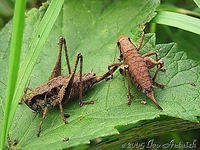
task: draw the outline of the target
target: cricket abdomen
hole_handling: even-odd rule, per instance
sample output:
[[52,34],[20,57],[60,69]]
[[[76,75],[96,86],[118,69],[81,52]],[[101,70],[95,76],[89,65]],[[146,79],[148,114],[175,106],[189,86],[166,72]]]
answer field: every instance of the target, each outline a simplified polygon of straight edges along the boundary
[[[83,87],[83,92],[87,91],[87,90],[93,86],[97,81],[97,79],[94,73],[88,73],[86,74],[82,74],[82,79],[83,85],[82,89]],[[80,87],[79,89],[80,83],[80,77],[79,75],[75,75],[73,85],[72,83],[72,87],[71,89],[69,98],[71,98],[79,95],[80,93]]]
[[139,89],[145,94],[146,94],[152,91],[153,90],[152,85],[151,79],[150,76],[148,69],[144,60],[137,51],[128,51],[124,57],[125,58],[125,62],[128,66],[128,69],[129,75],[136,86]]

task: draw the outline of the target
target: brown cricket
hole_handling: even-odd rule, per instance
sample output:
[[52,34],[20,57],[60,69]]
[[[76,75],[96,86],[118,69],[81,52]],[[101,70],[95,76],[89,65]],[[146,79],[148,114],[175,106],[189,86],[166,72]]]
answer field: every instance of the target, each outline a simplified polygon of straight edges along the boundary
[[[144,32],[141,25],[140,24],[141,37],[139,43],[137,47],[131,42],[129,37],[123,35],[118,38],[118,42],[117,43],[120,53],[119,62],[114,63],[108,66],[108,70],[110,70],[112,74],[111,66],[112,67],[116,67],[120,66],[120,72],[127,78],[128,84],[128,90],[127,97],[128,95],[128,100],[127,104],[130,105],[131,103],[131,95],[132,97],[130,90],[130,81],[131,79],[136,86],[139,90],[140,90],[148,97],[152,100],[159,109],[163,110],[161,106],[159,105],[154,96],[153,88],[154,88],[153,84],[162,87],[160,88],[164,88],[164,85],[162,84],[157,83],[155,80],[159,71],[164,71],[163,67],[164,63],[163,61],[159,60],[158,61],[158,56],[156,52],[150,52],[143,55],[140,55],[138,52],[142,45],[142,44],[144,37]],[[152,79],[151,79],[149,71],[149,69],[155,67],[153,66],[157,66],[157,69]],[[149,56],[154,55],[156,56],[156,60],[155,60]]]
[[[31,109],[38,113],[42,112],[43,114],[42,118],[40,122],[39,127],[37,134],[38,137],[40,134],[42,125],[45,118],[47,114],[48,107],[46,106],[51,106],[53,107],[57,105],[59,106],[61,115],[63,120],[65,124],[67,124],[66,117],[70,117],[69,116],[68,114],[64,114],[63,109],[63,104],[67,103],[69,99],[78,95],[79,95],[79,103],[81,107],[84,104],[92,104],[95,102],[93,101],[83,101],[83,99],[82,94],[96,83],[100,82],[101,80],[106,79],[106,80],[110,78],[110,73],[109,71],[104,74],[101,76],[97,76],[92,72],[82,74],[82,69],[83,59],[81,53],[77,53],[75,63],[73,70],[71,72],[68,56],[66,43],[65,38],[61,37],[60,38],[58,43],[59,45],[59,52],[56,64],[49,78],[48,82],[42,84],[34,89],[29,88],[25,89],[25,94],[23,95],[20,103],[24,101]],[[63,45],[64,45],[65,55],[66,60],[68,67],[69,74],[67,75],[61,75],[61,54]],[[77,68],[78,62],[79,60],[80,62],[80,74],[75,74]],[[111,70],[114,72],[117,68],[118,67],[115,67]],[[31,91],[28,93],[26,93],[28,89]]]

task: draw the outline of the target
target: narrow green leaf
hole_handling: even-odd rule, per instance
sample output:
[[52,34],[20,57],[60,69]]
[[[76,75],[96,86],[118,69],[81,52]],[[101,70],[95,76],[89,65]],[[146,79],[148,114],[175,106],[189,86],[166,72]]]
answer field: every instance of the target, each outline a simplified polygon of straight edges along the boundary
[[199,8],[200,8],[200,0],[193,0]]
[[9,125],[8,127],[8,122],[10,118],[10,115],[13,111],[14,112],[12,105],[12,101],[14,93],[16,86],[17,79],[18,75],[18,71],[20,59],[21,49],[23,35],[24,21],[24,17],[25,7],[26,1],[17,0],[15,4],[15,9],[14,13],[13,26],[12,36],[11,43],[11,49],[9,61],[8,83],[8,85],[6,95],[5,111],[4,113],[3,122],[1,128],[1,138],[0,149],[3,149],[4,147],[5,140],[7,136],[7,133],[10,127]]
[[[19,71],[19,76],[17,86],[17,88],[15,88],[15,83],[11,82],[11,85],[9,82],[8,84],[13,89],[11,90],[8,89],[8,92],[13,92],[13,95],[12,93],[8,93],[8,94],[10,101],[6,101],[6,108],[5,110],[9,112],[10,113],[5,113],[5,117],[4,117],[6,120],[2,127],[6,127],[2,130],[2,139],[6,137],[7,136],[6,131],[6,130],[10,128],[11,123],[15,113],[15,111],[18,105],[19,100],[24,90],[27,81],[29,77],[33,67],[38,57],[51,30],[51,29],[55,22],[64,2],[64,0],[56,1],[57,0],[52,0],[42,20],[41,21],[39,26],[33,35],[29,45],[28,52],[24,58],[21,64]],[[13,76],[17,78],[18,68],[17,63],[19,60],[17,61],[16,58],[20,59],[19,58],[20,52],[19,50],[15,51],[11,50],[11,52],[17,52],[18,52],[18,54],[14,53],[14,54],[11,53],[11,55],[14,59],[11,57],[11,61],[13,61],[12,65],[14,69],[12,70],[14,71],[9,78],[14,80]],[[22,37],[23,33],[23,25],[19,24],[21,25],[17,25],[15,32],[17,33],[18,37],[12,36],[12,37],[17,39],[11,40],[15,42],[12,47],[21,49],[20,48],[20,34]],[[23,3],[15,3],[19,5],[15,7],[19,10],[23,11],[22,7],[25,6],[25,2]],[[16,18],[24,17],[24,12],[20,13],[22,14],[18,14],[17,13]],[[11,102],[14,92],[15,89],[15,94],[13,100]],[[19,20],[19,23],[23,24],[23,20]],[[18,23],[18,21],[14,21],[14,23]],[[3,139],[2,142],[4,143]],[[27,38],[26,35],[25,38]],[[7,105],[8,102],[9,105]]]
[[[28,79],[34,66],[35,62],[36,62],[48,36],[58,16],[64,2],[64,0],[58,0],[60,1],[54,0],[52,0],[47,10],[46,11],[44,16],[39,25],[39,26],[33,35],[32,39],[28,48],[26,55],[25,55],[23,60],[21,63],[19,71],[18,85],[16,91],[15,90],[14,100],[12,104],[14,106],[18,106],[18,103],[21,96],[24,90]],[[10,118],[11,118],[8,125],[10,125],[13,117],[14,117],[14,113],[12,113]]]
[[172,12],[162,11],[160,12],[158,12],[156,16],[152,19],[152,22],[159,24],[162,24],[171,26],[179,28],[187,31],[192,32],[196,34],[199,34],[200,36],[200,19],[199,19],[182,14]]

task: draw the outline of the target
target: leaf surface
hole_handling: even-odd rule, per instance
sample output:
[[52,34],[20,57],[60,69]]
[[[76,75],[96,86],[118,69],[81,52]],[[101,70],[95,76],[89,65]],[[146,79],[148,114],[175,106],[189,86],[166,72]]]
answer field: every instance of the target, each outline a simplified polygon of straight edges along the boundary
[[[146,34],[140,53],[143,54],[150,51],[157,51],[162,59],[165,63],[166,72],[159,72],[157,81],[166,85],[165,89],[155,88],[154,90],[156,99],[164,110],[160,112],[150,99],[149,99],[132,85],[131,92],[134,96],[130,107],[126,106],[127,98],[127,84],[126,79],[122,77],[118,71],[114,74],[114,79],[107,81],[103,81],[95,86],[84,94],[83,100],[94,100],[94,105],[87,105],[80,107],[78,104],[78,98],[71,99],[64,107],[64,112],[70,114],[68,119],[69,124],[63,124],[58,107],[49,108],[47,116],[43,124],[41,135],[38,139],[36,135],[42,115],[37,115],[24,104],[18,107],[10,132],[11,137],[18,140],[17,148],[26,149],[60,149],[88,143],[95,138],[107,136],[119,133],[116,126],[131,124],[135,124],[142,120],[150,120],[163,115],[198,122],[196,117],[200,115],[199,90],[200,83],[199,79],[200,71],[199,63],[192,60],[188,59],[185,53],[177,51],[177,45],[173,43],[155,45],[155,38],[154,34]],[[137,0],[133,1],[129,0],[125,1],[96,1],[94,0],[90,1],[86,0],[84,1],[66,1],[41,54],[30,77],[30,86],[35,87],[47,81],[56,61],[58,50],[57,42],[59,37],[63,36],[66,38],[71,66],[73,68],[75,57],[77,52],[81,52],[83,56],[83,72],[86,73],[92,69],[98,75],[105,73],[108,65],[117,62],[118,52],[116,44],[117,38],[122,34],[130,36],[132,41],[137,45],[140,34],[138,24],[145,24],[155,15],[154,11],[160,1],[154,0],[143,1]],[[46,8],[41,7],[39,11],[35,9],[31,11],[26,19],[25,31],[26,39],[23,45],[23,50],[22,59],[34,30],[37,28],[38,20],[46,10]],[[1,61],[0,65],[5,68],[5,72],[1,72],[2,81],[6,82],[6,68],[8,56],[9,38],[9,33],[6,37],[7,45],[1,43]],[[5,86],[1,86],[1,92],[0,99],[3,104],[4,97]],[[10,24],[0,34],[1,38],[8,31],[10,31]],[[63,74],[67,74],[67,69],[64,57],[63,58]],[[147,100],[147,105],[141,105],[141,100]],[[153,77],[156,68],[153,68],[150,72]],[[66,143],[62,141],[63,138],[70,138]],[[197,86],[192,86],[189,82],[194,82]],[[3,114],[3,105],[0,110]]]

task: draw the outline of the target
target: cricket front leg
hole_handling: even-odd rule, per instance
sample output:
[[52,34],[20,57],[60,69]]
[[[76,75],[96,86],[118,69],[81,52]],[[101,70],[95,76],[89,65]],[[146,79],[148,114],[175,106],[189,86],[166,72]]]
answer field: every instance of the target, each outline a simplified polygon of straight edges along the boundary
[[48,109],[47,104],[47,100],[46,95],[47,97],[48,91],[45,95],[45,97],[44,101],[45,101],[43,109],[43,115],[39,125],[38,131],[36,135],[39,137],[40,136],[41,128],[45,118],[46,118]]
[[122,62],[115,62],[115,63],[108,65],[108,71],[110,75],[110,77],[105,80],[108,80],[113,78],[113,73],[117,68],[118,67],[122,65],[124,63]]
[[38,131],[36,135],[39,137],[40,136],[41,128],[45,118],[46,118],[47,112],[48,109],[46,105],[45,106],[43,110],[43,115],[39,125]]
[[[110,77],[113,75],[113,72],[115,72],[118,67],[119,66],[114,66],[111,70],[111,71],[109,71],[104,74],[100,76],[97,76],[96,81],[97,83],[104,79],[107,81],[112,78]],[[111,74],[110,72],[111,72],[112,72]]]

